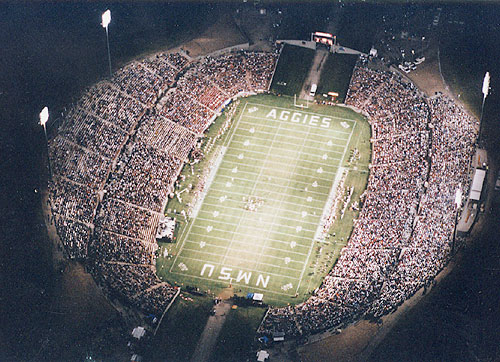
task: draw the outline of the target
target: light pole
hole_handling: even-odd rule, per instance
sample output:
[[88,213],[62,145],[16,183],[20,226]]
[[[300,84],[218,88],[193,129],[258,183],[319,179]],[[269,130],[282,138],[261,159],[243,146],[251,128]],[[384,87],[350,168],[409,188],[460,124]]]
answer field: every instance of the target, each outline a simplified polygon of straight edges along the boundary
[[49,149],[47,133],[46,128],[46,124],[48,120],[49,116],[48,107],[44,107],[41,112],[39,116],[40,121],[39,124],[43,126],[47,149],[47,157],[49,173],[49,180],[51,176],[50,158],[49,155]]
[[455,196],[456,211],[455,218],[455,224],[453,233],[452,250],[452,254],[453,254],[455,247],[456,236],[458,219],[459,208],[460,208],[462,200],[462,193],[461,186],[459,185],[456,191]]
[[102,21],[101,25],[105,28],[106,32],[107,46],[108,56],[109,66],[110,78],[112,75],[111,60],[110,56],[109,37],[108,30],[108,26],[111,20],[111,13],[109,9],[102,14]]
[[489,93],[490,85],[490,76],[489,72],[486,72],[485,76],[484,76],[482,89],[483,97],[481,110],[479,130],[478,139],[477,143],[480,144],[482,127],[483,119],[483,112],[484,108],[485,100]]

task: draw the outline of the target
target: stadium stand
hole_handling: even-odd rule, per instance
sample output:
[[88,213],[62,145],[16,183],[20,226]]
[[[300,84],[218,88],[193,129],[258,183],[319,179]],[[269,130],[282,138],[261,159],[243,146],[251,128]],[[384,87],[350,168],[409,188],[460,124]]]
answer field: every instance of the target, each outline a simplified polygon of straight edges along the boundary
[[235,96],[268,90],[277,58],[277,53],[251,52],[241,52],[217,57],[208,57],[192,62],[179,53],[159,53],[138,62],[134,62],[117,71],[111,80],[100,82],[86,91],[63,119],[55,137],[49,141],[49,154],[53,172],[49,198],[58,233],[69,257],[85,260],[92,275],[109,296],[129,303],[148,313],[161,314],[170,301],[178,294],[177,288],[159,280],[156,275],[155,267],[157,244],[155,238],[160,218],[174,184],[184,164],[199,138],[208,127],[226,102]]
[[477,131],[474,118],[450,98],[439,96],[428,99],[410,82],[396,73],[372,70],[364,59],[360,59],[352,75],[346,103],[368,115],[372,130],[372,164],[364,203],[350,239],[333,269],[312,297],[295,307],[271,308],[258,329],[258,333],[270,335],[276,331],[284,331],[290,336],[306,335],[344,326],[361,317],[379,317],[394,310],[419,289],[430,282],[445,265],[450,256],[456,206],[454,196],[457,188],[467,189],[469,181],[469,164],[472,157]]
[[[178,292],[176,287],[160,281],[155,274],[156,233],[161,213],[183,165],[198,140],[227,101],[234,97],[268,90],[277,59],[276,53],[239,52],[190,62],[180,54],[161,53],[124,67],[109,81],[103,81],[88,90],[67,114],[56,135],[49,143],[49,155],[54,175],[50,185],[50,202],[59,235],[70,258],[85,259],[92,274],[109,296],[128,302],[148,313],[160,314]],[[362,208],[349,241],[336,264],[310,299],[296,306],[269,309],[257,332],[269,335],[279,330],[289,336],[307,335],[347,324],[362,317],[379,317],[390,312],[434,278],[449,260],[455,212],[454,196],[456,188],[468,189],[468,168],[477,134],[474,119],[452,100],[442,95],[428,99],[412,83],[395,73],[371,69],[365,60],[360,59],[353,72],[346,102],[369,116],[372,132],[372,165]]]

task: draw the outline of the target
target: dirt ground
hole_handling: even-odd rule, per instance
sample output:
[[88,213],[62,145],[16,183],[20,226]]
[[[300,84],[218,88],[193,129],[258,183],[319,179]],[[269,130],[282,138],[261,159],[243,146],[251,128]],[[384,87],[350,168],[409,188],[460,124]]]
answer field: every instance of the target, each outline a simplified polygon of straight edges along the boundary
[[358,322],[354,325],[346,329],[339,334],[322,340],[305,347],[299,349],[299,353],[302,361],[325,361],[330,360],[341,361],[353,361],[358,360],[358,351],[363,351],[367,346],[370,340],[371,336],[377,332],[377,324],[363,320]]
[[211,53],[211,52],[238,44],[246,43],[247,39],[242,35],[230,13],[226,13],[219,18],[219,20],[198,37],[182,45],[181,48],[191,57],[196,57]]
[[435,95],[436,92],[441,92],[451,97],[453,96],[446,84],[444,84],[440,71],[437,52],[437,48],[433,47],[427,55],[427,59],[420,65],[418,66],[416,70],[411,72],[407,75],[414,83],[421,90],[429,97]]
[[191,359],[192,362],[200,362],[209,361],[217,342],[217,339],[224,324],[227,316],[233,303],[229,300],[225,300],[217,304],[214,308],[215,314],[209,317],[205,327]]

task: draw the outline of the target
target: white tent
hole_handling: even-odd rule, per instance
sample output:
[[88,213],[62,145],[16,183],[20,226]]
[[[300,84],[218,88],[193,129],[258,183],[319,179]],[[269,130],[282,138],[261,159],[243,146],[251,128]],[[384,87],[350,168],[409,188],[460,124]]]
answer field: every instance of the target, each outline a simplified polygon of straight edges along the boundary
[[266,351],[262,350],[258,352],[257,353],[257,361],[262,362],[263,362],[269,357],[269,353]]
[[481,169],[476,169],[474,175],[470,192],[470,199],[473,200],[479,200],[481,195],[481,193],[483,186],[484,180],[486,175],[486,171]]
[[263,299],[263,294],[261,293],[254,293],[253,298],[254,301],[262,301]]
[[132,332],[132,336],[138,339],[142,338],[144,336],[145,332],[145,328],[140,326],[134,328]]

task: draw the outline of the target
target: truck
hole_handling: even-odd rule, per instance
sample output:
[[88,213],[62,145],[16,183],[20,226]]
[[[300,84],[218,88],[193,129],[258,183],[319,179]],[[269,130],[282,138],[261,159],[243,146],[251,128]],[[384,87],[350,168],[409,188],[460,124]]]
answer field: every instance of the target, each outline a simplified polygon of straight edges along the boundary
[[310,96],[313,97],[315,96],[317,89],[317,84],[312,84],[310,92]]

